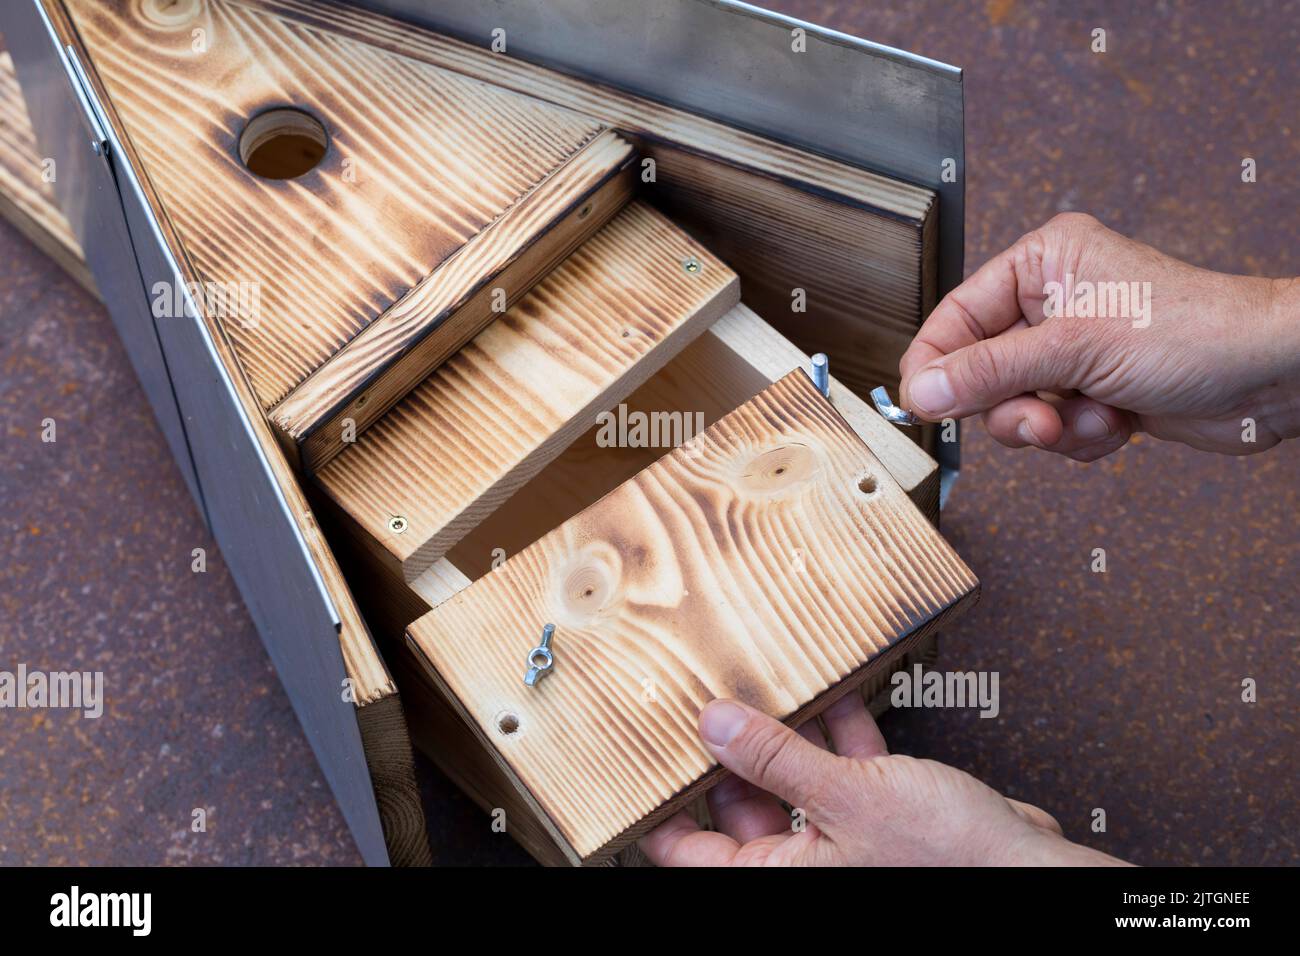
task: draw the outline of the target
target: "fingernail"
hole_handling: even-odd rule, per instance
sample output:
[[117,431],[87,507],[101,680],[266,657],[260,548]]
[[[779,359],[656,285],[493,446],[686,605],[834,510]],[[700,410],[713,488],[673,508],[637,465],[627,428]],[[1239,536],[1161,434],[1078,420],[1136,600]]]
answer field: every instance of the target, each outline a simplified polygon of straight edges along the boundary
[[1079,415],[1074,424],[1074,430],[1077,437],[1089,443],[1106,437],[1111,434],[1111,428],[1106,422],[1095,410],[1088,409]]
[[700,729],[704,740],[715,747],[726,747],[740,731],[748,719],[748,714],[743,708],[733,702],[725,700],[715,700],[706,705],[700,715]]
[[1042,448],[1043,444],[1036,435],[1033,430],[1027,419],[1021,419],[1017,427],[1017,434],[1020,440],[1028,444]]
[[909,398],[913,406],[926,414],[937,414],[947,410],[954,404],[955,396],[946,373],[942,368],[931,368],[918,373],[911,383],[909,389]]

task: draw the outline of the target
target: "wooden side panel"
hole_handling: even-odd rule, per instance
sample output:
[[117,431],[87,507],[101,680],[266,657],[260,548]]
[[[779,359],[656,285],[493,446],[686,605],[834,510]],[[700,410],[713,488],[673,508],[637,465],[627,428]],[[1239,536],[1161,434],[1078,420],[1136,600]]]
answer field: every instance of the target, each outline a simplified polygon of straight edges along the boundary
[[[718,696],[734,696],[790,722],[802,720],[869,676],[869,662],[902,654],[905,639],[926,631],[977,592],[973,576],[803,372],[794,372],[533,545],[412,624],[409,638],[428,661],[430,673],[563,835],[573,861],[594,862],[606,858],[699,789],[715,766],[697,738],[696,719],[703,704]],[[522,684],[527,654],[546,622],[555,623],[555,670],[534,689]]]
[[692,152],[648,141],[644,151],[657,162],[657,178],[646,196],[708,245],[741,275],[747,303],[807,353],[824,352],[832,357],[838,377],[862,396],[882,383],[895,392],[899,377],[898,362],[933,303],[934,275],[923,275],[923,264],[935,254],[925,248],[925,234],[938,208],[933,205],[920,220],[881,216],[844,193],[821,190],[723,164]]
[[[67,0],[71,15],[201,283],[255,283],[257,291],[225,305],[224,327],[264,409],[274,405],[367,326],[551,176],[606,128],[597,120],[347,37],[304,26],[227,0],[169,4],[128,0]],[[318,166],[295,179],[267,179],[245,168],[239,139],[250,118],[283,106],[301,109],[322,123],[329,144]]]
[[729,268],[648,205],[635,202],[583,245],[504,316],[483,331],[318,473],[317,481],[384,558],[411,580],[431,565],[475,525],[551,461],[603,411],[640,384],[739,300],[739,284]]

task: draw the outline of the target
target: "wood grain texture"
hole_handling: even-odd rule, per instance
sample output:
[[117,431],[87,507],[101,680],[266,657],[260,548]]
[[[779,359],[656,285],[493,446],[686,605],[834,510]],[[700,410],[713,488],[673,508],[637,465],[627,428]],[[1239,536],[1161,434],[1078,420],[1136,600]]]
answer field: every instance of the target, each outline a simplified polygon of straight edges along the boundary
[[[438,561],[411,582],[411,587],[431,608],[489,570],[501,555],[514,555],[651,464],[669,449],[662,447],[605,447],[598,441],[600,426],[592,426],[514,495],[486,516]],[[796,368],[808,368],[808,358],[744,304],[737,305],[623,401],[628,413],[651,416],[665,412],[697,416],[706,428]],[[938,467],[936,462],[852,391],[831,377],[831,403],[914,504],[934,524],[938,519]]]
[[843,194],[886,214],[920,220],[934,203],[933,191],[818,156],[692,113],[501,54],[385,16],[330,0],[229,0],[300,24],[321,28],[546,101],[595,118],[609,126],[638,137],[648,137],[694,149],[782,180],[807,183],[810,188]]
[[363,330],[271,411],[271,418],[296,447],[304,471],[316,471],[343,449],[345,433],[357,434],[369,426],[420,381],[523,295],[622,208],[634,193],[633,148],[614,133],[602,133],[402,299]]
[[402,701],[396,693],[358,709],[357,717],[368,769],[374,789],[390,864],[397,867],[428,866],[433,862],[420,791],[415,777],[414,756]]
[[[415,777],[410,741],[396,685],[378,654],[332,553],[317,531],[313,514],[306,506],[280,461],[280,480],[289,482],[287,496],[297,510],[308,543],[342,619],[340,639],[346,671],[354,686],[357,719],[390,861],[395,866],[427,865],[431,860],[426,826]],[[39,247],[50,250],[54,258],[92,293],[97,293],[83,256],[50,190],[34,188],[24,195],[8,188],[15,182],[38,183],[28,177],[41,166],[22,95],[13,78],[11,60],[6,52],[0,55],[0,188],[23,205],[22,217],[41,234],[30,236]],[[9,219],[18,205],[0,198],[0,214]],[[274,457],[274,446],[267,450]]]
[[[692,446],[676,449],[569,521],[412,624],[408,632],[434,679],[564,836],[571,860],[589,863],[606,858],[707,784],[714,764],[697,739],[696,719],[701,706],[717,696],[735,697],[790,722],[802,720],[869,676],[873,659],[895,661],[913,638],[974,598],[978,584],[973,576],[803,372],[793,372],[708,429]],[[532,690],[522,684],[525,656],[544,622],[556,623],[556,670]]]
[[[549,865],[567,865],[556,831],[532,800],[518,791],[513,782],[433,683],[404,638],[407,625],[430,609],[394,570],[379,560],[369,548],[358,546],[355,537],[342,532],[333,519],[343,517],[333,505],[324,502],[321,510],[340,562],[388,664],[400,694],[403,731],[409,731],[411,742],[488,814],[500,809],[506,813],[506,832],[540,862]],[[446,587],[458,590],[471,582],[443,561]],[[400,805],[405,789],[394,783],[382,799]],[[376,753],[391,753],[395,749],[391,741],[378,747]],[[372,778],[381,776],[372,769]]]
[[[655,201],[717,251],[738,273],[751,303],[806,352],[825,351],[835,359],[845,382],[864,396],[872,386],[897,384],[897,363],[911,336],[937,300],[937,197],[931,190],[880,176],[685,112],[338,3],[297,0],[238,0],[295,21],[320,25],[396,52],[567,107],[593,117],[632,138],[644,154],[657,162],[657,182],[649,187]],[[793,313],[789,307],[793,288],[807,290],[807,313]]]
[[[486,810],[506,809],[509,834],[543,863],[566,862],[551,829],[535,818],[533,805],[519,793],[509,771],[496,761],[431,682],[400,637],[409,624],[489,572],[497,553],[515,554],[643,469],[665,452],[660,448],[601,448],[596,441],[597,428],[592,428],[476,527],[445,556],[409,584],[376,557],[355,529],[332,538],[345,570],[398,682],[415,745]],[[698,410],[710,424],[757,394],[790,369],[807,366],[807,357],[744,305],[737,305],[624,401],[631,411]],[[831,403],[892,474],[922,512],[937,515],[936,464],[847,388],[832,380]],[[934,637],[929,635],[890,667],[876,667],[862,688],[877,713],[887,701],[888,678],[893,666],[905,667],[933,651]],[[635,862],[636,854],[630,847],[619,856],[622,863]],[[331,501],[325,514],[339,511]]]
[[[832,403],[875,454],[917,507],[937,526],[939,517],[939,478],[937,462],[902,429],[887,422],[854,388],[842,380],[839,357],[831,361],[830,398]],[[793,367],[810,368],[809,356],[751,309],[743,307],[732,311],[710,331],[769,382],[774,382]]]
[[11,56],[7,51],[0,51],[0,215],[12,223],[31,241],[54,259],[80,284],[93,294],[97,294],[93,278],[85,264],[81,248],[66,220],[57,207],[51,184],[44,179],[45,168],[15,74]]
[[741,275],[747,302],[807,353],[825,352],[834,358],[840,379],[863,396],[882,383],[894,391],[899,380],[898,362],[919,327],[920,319],[933,307],[934,275],[923,276],[923,265],[936,257],[924,244],[937,212],[937,202],[920,220],[879,216],[844,192],[812,191],[801,185],[717,163],[712,158],[654,142],[642,148],[658,165],[656,182],[647,187],[647,197],[709,246]]
[[[638,386],[740,299],[737,278],[724,264],[648,205],[634,202],[585,243],[506,314],[457,353],[317,474],[318,484],[372,542],[376,550],[411,580],[419,575],[503,501],[546,466],[602,412]],[[693,258],[698,270],[688,272],[683,263]],[[394,516],[401,516],[400,532],[390,525]]]
[[[594,140],[605,127],[588,117],[350,38],[312,28],[227,0],[181,5],[191,13],[162,19],[138,0],[68,0],[71,17],[195,271],[204,282],[255,281],[261,291],[255,308],[222,322],[264,409],[273,406],[430,275],[452,261],[462,291],[488,279],[501,260],[501,247],[476,261],[489,272],[474,281],[460,268],[470,260],[456,254],[484,234]],[[320,165],[295,179],[261,179],[243,166],[239,136],[250,117],[288,105],[319,119],[329,140]],[[578,198],[570,181],[544,208],[553,218],[565,215]],[[387,343],[409,341],[412,316],[404,313],[401,336],[378,336]],[[437,329],[437,311],[424,316]]]

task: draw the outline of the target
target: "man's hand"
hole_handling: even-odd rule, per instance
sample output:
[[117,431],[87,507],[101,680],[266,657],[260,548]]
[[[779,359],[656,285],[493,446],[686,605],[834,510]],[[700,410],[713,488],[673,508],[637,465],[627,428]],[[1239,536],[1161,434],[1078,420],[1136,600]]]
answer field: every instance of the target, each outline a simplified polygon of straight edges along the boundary
[[[1135,431],[1226,454],[1249,454],[1300,434],[1300,282],[1224,275],[1195,268],[1114,233],[1086,214],[1059,215],[983,266],[935,308],[901,361],[901,405],[932,421],[982,413],[990,435],[1007,446],[1044,448],[1090,462],[1122,447]],[[1130,293],[1124,315],[1077,317],[1058,314],[1069,292],[1087,287],[1097,293],[1090,310],[1085,301],[1081,312],[1111,312]],[[1244,419],[1255,421],[1251,442]]]
[[[642,838],[640,845],[651,861],[662,866],[695,865],[1079,865],[1120,864],[1118,860],[1065,840],[1056,821],[1041,809],[1005,798],[966,773],[932,761],[888,755],[883,738],[857,692],[848,693],[821,716],[836,751],[831,753],[815,720],[796,731],[744,705],[728,700],[711,701],[701,713],[700,730],[707,747],[732,774],[708,792],[708,804],[715,831],[703,831],[687,813],[678,814]],[[796,809],[794,816],[781,806],[778,797]]]

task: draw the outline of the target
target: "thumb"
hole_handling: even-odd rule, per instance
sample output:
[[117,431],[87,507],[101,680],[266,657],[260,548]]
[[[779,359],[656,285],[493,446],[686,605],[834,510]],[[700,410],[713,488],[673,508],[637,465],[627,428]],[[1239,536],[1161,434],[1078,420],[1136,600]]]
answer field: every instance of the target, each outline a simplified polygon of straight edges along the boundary
[[985,411],[1006,400],[1028,392],[1077,388],[1085,369],[1077,336],[1061,333],[1059,324],[1050,322],[1036,327],[1023,327],[968,345],[914,371],[902,382],[902,404],[925,419],[962,418]]
[[724,767],[761,789],[777,796],[794,806],[810,810],[818,791],[826,791],[821,784],[841,771],[839,764],[843,759],[821,749],[778,721],[736,701],[721,699],[708,703],[700,714],[700,730],[706,746]]

